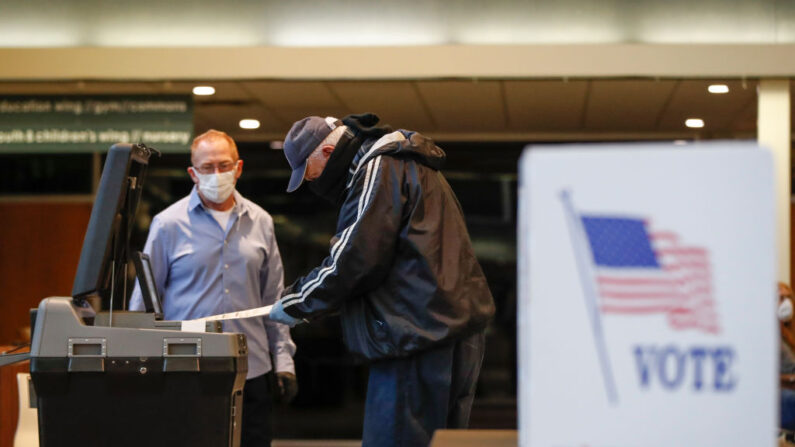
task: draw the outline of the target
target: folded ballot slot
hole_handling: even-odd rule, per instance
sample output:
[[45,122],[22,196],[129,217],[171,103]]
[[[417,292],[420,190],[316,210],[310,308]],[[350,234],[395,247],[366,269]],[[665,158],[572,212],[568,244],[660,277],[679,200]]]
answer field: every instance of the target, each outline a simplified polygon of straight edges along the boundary
[[68,361],[67,372],[105,372],[106,339],[98,338],[89,338],[77,339],[71,338],[68,341],[67,354]]
[[165,338],[163,345],[163,350],[164,364],[163,368],[165,372],[198,372],[201,370],[199,358],[201,357],[201,339],[197,338],[192,338],[188,339],[182,338]]
[[196,338],[187,339],[181,338],[177,339],[171,338],[165,338],[163,345],[163,357],[201,357],[201,338]]
[[70,338],[68,341],[68,346],[67,357],[106,357],[106,339],[74,339]]

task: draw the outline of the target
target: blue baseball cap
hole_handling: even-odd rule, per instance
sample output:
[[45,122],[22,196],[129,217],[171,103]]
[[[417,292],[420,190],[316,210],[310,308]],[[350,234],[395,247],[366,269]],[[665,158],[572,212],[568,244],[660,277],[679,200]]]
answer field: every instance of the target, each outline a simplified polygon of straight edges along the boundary
[[317,116],[311,116],[301,119],[293,124],[285,139],[283,147],[284,153],[292,170],[291,175],[287,189],[287,192],[292,192],[299,188],[303,181],[306,168],[306,161],[308,157],[317,147],[331,132],[337,119],[332,117],[324,118]]

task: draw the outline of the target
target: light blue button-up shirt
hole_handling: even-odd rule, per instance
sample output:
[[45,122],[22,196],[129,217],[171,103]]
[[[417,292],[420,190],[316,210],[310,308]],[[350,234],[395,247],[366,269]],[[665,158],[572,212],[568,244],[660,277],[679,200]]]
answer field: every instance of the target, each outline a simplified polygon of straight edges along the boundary
[[[155,283],[162,302],[164,318],[170,320],[185,320],[258,307],[274,303],[280,296],[283,289],[283,267],[275,237],[272,218],[267,212],[235,191],[235,204],[226,228],[222,229],[216,219],[204,208],[195,187],[191,193],[154,217],[144,249],[150,258]],[[261,317],[224,321],[224,332],[243,332],[247,337],[249,354],[247,378],[257,377],[271,370],[294,372],[293,358],[295,347],[287,326]],[[130,301],[130,310],[144,310],[144,305],[137,283]]]

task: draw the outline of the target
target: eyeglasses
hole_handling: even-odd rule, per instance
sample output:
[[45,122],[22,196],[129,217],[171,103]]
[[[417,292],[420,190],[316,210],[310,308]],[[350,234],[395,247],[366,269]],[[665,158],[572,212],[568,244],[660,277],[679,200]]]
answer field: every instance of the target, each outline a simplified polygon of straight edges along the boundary
[[216,165],[210,163],[204,164],[200,166],[193,166],[193,169],[202,174],[212,174],[216,172],[227,172],[235,168],[237,164],[236,160],[235,162],[223,162]]

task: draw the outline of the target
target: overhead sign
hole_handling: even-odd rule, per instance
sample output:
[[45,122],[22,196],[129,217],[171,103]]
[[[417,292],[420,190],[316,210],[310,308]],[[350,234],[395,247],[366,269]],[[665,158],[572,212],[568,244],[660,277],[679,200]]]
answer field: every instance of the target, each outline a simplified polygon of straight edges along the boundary
[[643,144],[532,146],[525,150],[520,163],[519,323],[520,445],[536,447],[775,446],[777,424],[777,344],[772,161],[769,153],[750,143],[724,142],[679,147],[671,144]]
[[188,151],[193,132],[193,105],[191,96],[0,96],[0,153],[59,152],[104,152],[113,144],[119,142],[144,143],[165,152]]

